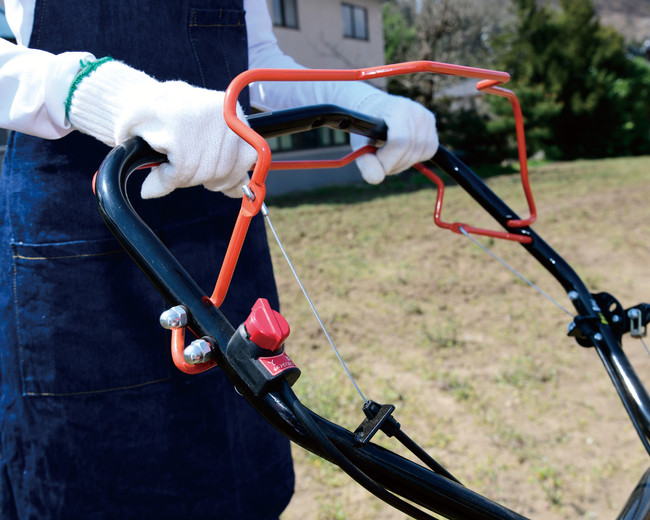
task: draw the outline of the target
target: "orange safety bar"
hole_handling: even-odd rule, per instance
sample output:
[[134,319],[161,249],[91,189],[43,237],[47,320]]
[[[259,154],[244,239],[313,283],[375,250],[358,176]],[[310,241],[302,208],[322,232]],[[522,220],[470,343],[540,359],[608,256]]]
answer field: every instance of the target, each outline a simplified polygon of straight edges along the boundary
[[367,145],[338,159],[320,160],[302,160],[280,161],[273,161],[270,165],[269,170],[286,170],[309,169],[316,169],[339,168],[349,164],[359,157],[368,153],[374,153],[378,148],[372,145]]
[[[367,153],[369,149],[360,150],[338,161],[310,161],[271,163],[271,150],[266,140],[238,118],[236,109],[239,94],[248,84],[259,81],[363,81],[393,76],[423,72],[478,79],[477,90],[509,98],[514,111],[521,177],[530,213],[527,219],[509,221],[508,225],[512,227],[525,227],[536,221],[536,210],[529,182],[522,113],[515,93],[500,87],[510,80],[510,75],[504,72],[430,61],[414,61],[410,62],[359,69],[251,69],[240,74],[233,80],[226,91],[224,107],[224,117],[230,128],[255,148],[258,156],[248,187],[252,196],[244,198],[215,287],[210,299],[215,306],[219,307],[225,299],[243,244],[251,219],[261,210],[266,191],[265,182],[269,169],[294,169],[331,167],[346,164],[362,153]],[[466,231],[513,240],[523,240],[518,235],[497,231],[493,231],[461,225]],[[447,228],[460,232],[460,225],[446,225]],[[436,223],[442,222],[437,211]],[[442,203],[442,197],[439,189],[439,202]]]
[[[444,229],[447,229],[460,234],[464,231],[469,233],[515,241],[522,243],[530,243],[533,239],[529,236],[521,235],[500,231],[496,231],[479,228],[461,222],[449,223],[442,220],[441,214],[444,196],[444,184],[441,178],[428,168],[421,163],[416,163],[414,167],[432,181],[437,187],[437,195],[434,213],[434,221],[436,225]],[[526,222],[524,221],[508,221],[511,222]]]

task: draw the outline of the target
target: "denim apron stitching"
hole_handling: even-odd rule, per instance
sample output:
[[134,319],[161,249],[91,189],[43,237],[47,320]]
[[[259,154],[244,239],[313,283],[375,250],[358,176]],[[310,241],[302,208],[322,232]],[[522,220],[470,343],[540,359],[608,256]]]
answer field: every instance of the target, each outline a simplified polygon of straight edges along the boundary
[[74,255],[70,255],[51,257],[42,257],[26,256],[17,254],[13,255],[13,259],[18,259],[32,261],[41,261],[48,260],[65,259],[80,258],[98,256],[103,256],[116,254],[123,253],[121,249],[104,253],[86,254]]
[[[113,241],[76,241],[67,243],[37,244],[13,243],[12,248],[14,283],[14,296],[23,387],[23,396],[58,396],[100,393],[117,389],[133,388],[169,379],[170,368],[165,366],[167,357],[162,347],[162,341],[155,341],[151,348],[141,344],[129,346],[127,334],[118,328],[112,335],[113,323],[105,323],[101,300],[112,293],[112,289],[106,291],[101,283],[97,284],[97,295],[91,290],[88,295],[82,292],[86,283],[84,274],[100,269],[106,273],[116,273],[115,269],[106,270],[104,257],[112,257],[131,271],[122,279],[117,277],[114,283],[133,286],[133,296],[122,297],[123,303],[112,303],[119,309],[131,299],[140,300],[162,312],[162,299],[154,292],[147,295],[142,292],[150,288],[141,273],[131,266],[131,261],[123,250],[105,249],[114,247]],[[56,275],[58,268],[74,272],[67,282],[52,287],[48,280]],[[94,338],[114,338],[116,352],[102,353],[106,348]],[[92,330],[87,330],[90,323],[85,322],[86,308],[98,308]],[[150,360],[135,371],[121,372],[125,368],[132,367],[141,358]],[[103,361],[97,366],[90,366],[94,352],[95,359]],[[46,302],[55,301],[59,295],[61,301],[50,308]],[[146,336],[139,335],[139,343],[146,341]],[[155,350],[157,362],[153,363],[151,357]],[[76,249],[77,254],[61,254]],[[83,297],[79,302],[74,299],[77,294]],[[110,361],[110,357],[115,357],[119,364]],[[98,282],[88,278],[88,284]],[[108,357],[110,362],[105,363],[102,358]],[[92,252],[99,247],[101,252]]]

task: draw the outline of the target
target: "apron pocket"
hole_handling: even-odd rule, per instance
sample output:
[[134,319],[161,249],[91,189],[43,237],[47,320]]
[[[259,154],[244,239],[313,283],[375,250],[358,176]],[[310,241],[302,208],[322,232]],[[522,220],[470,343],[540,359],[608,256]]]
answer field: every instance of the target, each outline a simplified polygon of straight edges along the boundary
[[69,395],[102,392],[144,385],[170,378],[169,337],[158,323],[158,315],[165,309],[164,300],[114,239],[46,244],[13,243],[14,287],[21,369],[24,395]]

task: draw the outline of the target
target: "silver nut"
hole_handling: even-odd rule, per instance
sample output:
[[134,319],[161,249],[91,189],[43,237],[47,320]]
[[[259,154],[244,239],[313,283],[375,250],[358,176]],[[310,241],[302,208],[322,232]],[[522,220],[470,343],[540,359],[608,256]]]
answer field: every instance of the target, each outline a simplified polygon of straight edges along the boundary
[[212,347],[210,343],[202,338],[194,341],[184,349],[183,355],[185,362],[191,365],[197,365],[209,361],[212,355]]
[[181,306],[175,306],[162,313],[159,320],[162,327],[166,329],[172,329],[179,328],[183,327],[187,325],[187,313],[185,309]]

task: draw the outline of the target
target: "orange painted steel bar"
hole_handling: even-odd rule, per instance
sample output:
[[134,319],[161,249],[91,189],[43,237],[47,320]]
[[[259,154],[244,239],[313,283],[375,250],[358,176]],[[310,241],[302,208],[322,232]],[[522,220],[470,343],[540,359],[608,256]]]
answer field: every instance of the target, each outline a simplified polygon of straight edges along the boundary
[[444,183],[441,178],[428,168],[421,163],[416,163],[414,167],[432,181],[437,187],[437,195],[434,212],[434,221],[437,226],[461,234],[461,229],[469,233],[498,238],[505,239],[522,243],[528,243],[532,242],[532,237],[521,235],[500,231],[494,231],[481,228],[477,228],[464,223],[457,222],[453,223],[449,223],[442,220],[441,214],[444,196]]
[[204,363],[197,365],[188,364],[185,360],[183,355],[185,347],[185,327],[181,327],[172,329],[171,348],[173,362],[178,369],[187,374],[192,374],[190,375],[201,373],[217,365],[216,361],[210,360]]
[[374,153],[378,148],[371,145],[367,145],[338,159],[320,160],[302,160],[280,161],[272,161],[269,168],[271,170],[288,170],[311,169],[317,169],[338,168],[349,164],[359,157],[368,153]]
[[523,118],[521,108],[518,100],[514,92],[500,87],[494,81],[482,81],[477,84],[477,90],[508,98],[512,107],[515,120],[516,137],[518,146],[518,155],[522,184],[528,205],[530,214],[529,219],[515,220],[509,221],[508,225],[512,227],[525,227],[531,225],[535,222],[537,217],[535,204],[530,185],[528,169]]
[[[523,120],[515,94],[499,86],[510,80],[510,75],[505,72],[430,61],[415,61],[409,62],[358,69],[251,69],[240,74],[231,83],[226,91],[224,107],[225,120],[231,129],[255,148],[258,156],[248,187],[253,195],[250,199],[245,196],[235,226],[213,293],[209,300],[218,308],[225,299],[251,219],[261,210],[266,190],[265,185],[266,176],[271,168],[271,151],[267,141],[237,117],[237,99],[242,90],[250,83],[261,81],[364,81],[393,76],[422,72],[426,72],[482,80],[476,85],[479,90],[509,98],[515,112],[522,178],[528,185],[525,145],[523,138]],[[525,188],[531,214],[527,220],[509,222],[512,227],[529,225],[536,218],[533,198],[529,188]],[[318,163],[303,161],[297,166],[293,167],[282,164],[284,168],[307,168],[317,167]],[[503,238],[512,234],[482,230],[493,236],[497,234]],[[463,226],[464,229],[477,229]],[[277,164],[273,168],[280,168]]]

